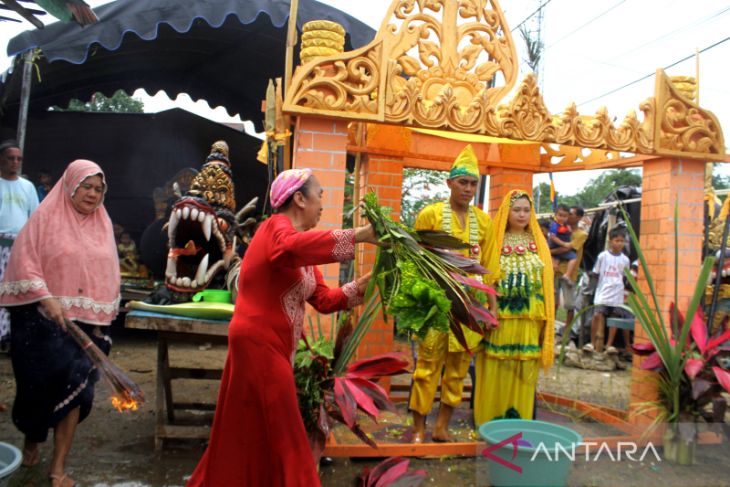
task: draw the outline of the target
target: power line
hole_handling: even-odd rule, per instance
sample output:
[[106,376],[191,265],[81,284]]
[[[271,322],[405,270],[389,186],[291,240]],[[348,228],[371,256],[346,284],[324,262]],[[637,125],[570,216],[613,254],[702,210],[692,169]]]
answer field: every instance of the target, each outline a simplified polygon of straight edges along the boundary
[[538,13],[549,4],[552,0],[545,0],[545,2],[540,5],[536,10],[529,15],[521,22],[515,27],[511,29],[511,32],[514,32],[522,26],[526,22],[531,18]]
[[[581,106],[619,91],[651,77],[656,74],[653,72],[622,86],[578,104],[577,106]],[[726,37],[726,38],[698,51],[698,53],[702,53],[720,45],[730,40],[730,36]],[[694,57],[697,54],[691,54],[664,67],[665,70],[675,66]]]
[[614,5],[595,17],[586,22],[557,40],[547,47],[546,50],[550,48],[579,31],[590,24],[602,17],[622,4],[627,0],[621,0],[616,4]]
[[611,60],[623,58],[626,55],[639,50],[660,40],[670,38],[680,32],[694,28],[707,22],[718,18],[730,12],[730,7],[725,7],[725,8],[704,18],[698,20],[692,23],[683,26],[670,32],[653,39],[631,49],[611,58]]

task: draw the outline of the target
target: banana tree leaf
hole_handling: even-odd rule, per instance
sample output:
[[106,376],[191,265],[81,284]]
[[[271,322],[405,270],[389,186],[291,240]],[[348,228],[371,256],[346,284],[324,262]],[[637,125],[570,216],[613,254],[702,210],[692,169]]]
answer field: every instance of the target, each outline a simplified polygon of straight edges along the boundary
[[348,366],[345,373],[345,379],[357,378],[368,379],[407,373],[408,362],[403,353],[396,352],[392,352],[368,358],[355,362]]
[[344,424],[345,424],[352,429],[356,422],[356,417],[357,403],[354,397],[341,378],[334,378],[334,401],[342,416]]
[[727,371],[717,366],[713,366],[712,369],[717,379],[719,384],[723,387],[726,392],[730,393],[730,372]]
[[421,244],[437,248],[461,250],[470,249],[471,245],[443,231],[427,230],[419,230],[416,232]]
[[349,379],[349,382],[355,385],[361,391],[369,396],[377,408],[381,411],[386,410],[392,412],[396,412],[396,408],[394,403],[390,401],[384,389],[377,384],[366,379],[358,378],[353,378]]
[[488,294],[494,295],[498,294],[496,290],[492,287],[487,285],[480,281],[476,279],[454,272],[450,273],[451,277],[458,282],[479,290],[483,291]]

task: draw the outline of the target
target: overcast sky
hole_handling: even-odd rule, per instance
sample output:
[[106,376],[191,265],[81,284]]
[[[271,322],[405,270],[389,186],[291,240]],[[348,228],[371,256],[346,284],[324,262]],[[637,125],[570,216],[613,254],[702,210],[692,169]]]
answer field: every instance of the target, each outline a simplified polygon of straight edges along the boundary
[[[570,102],[575,102],[581,114],[591,115],[601,106],[606,105],[618,124],[631,109],[641,116],[639,104],[654,94],[655,68],[671,66],[667,71],[669,75],[696,75],[695,50],[705,50],[700,55],[700,105],[717,114],[730,142],[730,111],[728,82],[730,46],[730,3],[716,0],[694,0],[690,2],[675,0],[502,0],[501,4],[510,29],[514,29],[543,4],[542,38],[546,48],[540,76],[542,94],[551,113],[561,113]],[[391,2],[387,0],[319,0],[347,12],[377,29],[382,21]],[[556,174],[556,183],[559,193],[571,194],[581,187],[595,172],[586,171],[582,173]],[[225,121],[230,120],[223,109],[211,110],[203,100],[193,104],[185,95],[177,99],[177,105],[216,120]],[[6,46],[9,39],[32,26],[0,22],[0,45]],[[171,107],[165,96],[147,97],[139,90],[135,95],[144,99],[146,110],[158,111]],[[520,58],[524,58],[524,44],[516,30],[514,36]],[[538,29],[536,14],[525,22],[532,29]],[[2,48],[0,69],[5,70],[9,63]],[[523,61],[518,80],[522,80],[529,70]],[[109,2],[97,0],[85,0],[93,7]]]

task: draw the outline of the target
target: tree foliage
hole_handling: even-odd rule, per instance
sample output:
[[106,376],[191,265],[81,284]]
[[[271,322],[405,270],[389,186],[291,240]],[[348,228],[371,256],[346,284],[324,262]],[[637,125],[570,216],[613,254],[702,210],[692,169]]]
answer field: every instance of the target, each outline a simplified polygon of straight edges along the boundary
[[448,190],[444,184],[448,176],[448,172],[409,168],[405,168],[403,178],[403,187],[400,220],[407,227],[412,228],[418,214],[425,206],[438,201],[445,201],[448,197]]
[[119,90],[110,97],[108,97],[98,91],[92,96],[90,101],[84,102],[77,99],[72,99],[67,108],[53,107],[53,111],[71,111],[94,112],[136,113],[142,113],[144,110],[144,105],[142,101],[128,95],[123,90]]
[[[619,169],[606,171],[596,178],[591,179],[580,191],[573,195],[564,196],[560,194],[560,188],[556,188],[558,192],[558,202],[570,206],[576,205],[587,209],[596,207],[618,187],[623,186],[631,185],[640,187],[642,183],[642,178],[637,170],[633,170]],[[533,193],[537,199],[539,191],[539,199],[537,205],[538,212],[544,213],[551,212],[552,208],[550,200],[550,187],[548,183],[541,183],[533,188]]]

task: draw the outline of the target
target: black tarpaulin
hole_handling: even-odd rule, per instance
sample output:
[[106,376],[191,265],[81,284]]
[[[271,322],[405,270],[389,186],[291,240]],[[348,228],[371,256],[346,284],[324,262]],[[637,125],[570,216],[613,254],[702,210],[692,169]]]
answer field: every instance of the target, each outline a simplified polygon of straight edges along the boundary
[[[8,55],[17,55],[33,48],[40,48],[43,54],[37,65],[37,75],[33,76],[30,107],[32,111],[44,110],[51,105],[65,106],[71,98],[86,100],[97,90],[109,96],[120,88],[130,93],[141,87],[152,94],[162,90],[173,98],[184,92],[195,100],[204,99],[212,106],[224,106],[229,113],[254,122],[258,130],[262,130],[261,104],[269,78],[283,77],[286,39],[286,26],[290,5],[289,0],[118,0],[94,9],[101,21],[86,27],[58,22],[40,30],[28,31],[12,39],[8,45]],[[297,24],[319,19],[331,20],[343,25],[347,33],[345,50],[366,45],[376,32],[356,19],[336,9],[313,0],[300,0]],[[20,69],[14,69],[0,86],[0,104],[5,125],[15,124],[20,89]]]
[[98,163],[104,170],[109,184],[105,205],[113,221],[122,224],[136,239],[155,218],[153,196],[154,188],[163,187],[179,170],[190,167],[197,169],[204,163],[213,142],[222,139],[229,145],[236,196],[239,207],[255,196],[259,196],[262,202],[267,188],[267,167],[254,159],[262,141],[219,123],[213,122],[181,109],[174,109],[154,114],[131,114],[75,112],[44,112],[32,115],[29,121],[27,141],[24,156],[23,173],[37,185],[39,171],[49,172],[56,181],[61,176],[66,166],[75,159],[88,159]]

